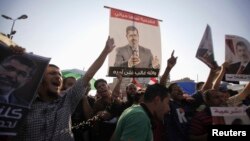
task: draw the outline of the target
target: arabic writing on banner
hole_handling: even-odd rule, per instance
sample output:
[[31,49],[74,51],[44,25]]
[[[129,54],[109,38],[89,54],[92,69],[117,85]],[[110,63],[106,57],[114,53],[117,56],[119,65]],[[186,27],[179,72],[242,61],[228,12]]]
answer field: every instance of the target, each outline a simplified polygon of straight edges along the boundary
[[151,18],[141,15],[136,14],[129,12],[119,10],[115,9],[111,9],[111,17],[113,17],[123,19],[129,20],[142,23],[148,24],[156,26],[158,26],[158,20]]
[[143,68],[144,69],[140,68],[131,68],[115,67],[110,67],[109,72],[110,76],[112,76],[116,77],[118,73],[119,74],[120,74],[124,77],[157,77],[159,72],[159,69],[155,69]]
[[249,116],[248,118],[246,111],[246,107],[211,107],[211,113],[213,117],[213,124],[223,124],[227,125],[238,124],[242,124],[246,125],[247,123],[249,126],[250,122]]
[[27,113],[28,109],[26,108],[13,105],[9,105],[7,104],[1,103],[0,112],[0,135],[6,135],[15,136],[16,134],[16,129],[18,124],[23,116],[24,115]]
[[249,81],[250,79],[250,75],[238,74],[226,74],[225,77],[226,75],[226,80],[229,81]]

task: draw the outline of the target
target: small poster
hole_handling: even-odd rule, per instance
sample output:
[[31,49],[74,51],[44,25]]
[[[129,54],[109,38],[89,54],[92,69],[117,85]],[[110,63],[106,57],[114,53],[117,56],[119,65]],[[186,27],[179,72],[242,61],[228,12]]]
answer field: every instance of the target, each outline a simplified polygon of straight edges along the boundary
[[233,35],[226,35],[225,38],[225,61],[229,63],[229,65],[227,69],[226,70],[226,75],[225,79],[228,81],[250,81],[250,43],[244,38],[239,36]]
[[0,110],[0,135],[16,136],[16,130],[18,123],[29,109],[34,98],[37,90],[40,83],[45,70],[51,58],[48,58],[32,54],[25,53],[21,54],[17,54],[13,52],[11,48],[4,42],[6,41],[1,40],[0,45],[0,105],[1,103]]
[[196,57],[207,65],[211,68],[214,68],[216,64],[215,63],[214,56],[213,45],[212,38],[211,29],[209,25],[207,25],[207,26],[202,39],[198,48],[196,55]]

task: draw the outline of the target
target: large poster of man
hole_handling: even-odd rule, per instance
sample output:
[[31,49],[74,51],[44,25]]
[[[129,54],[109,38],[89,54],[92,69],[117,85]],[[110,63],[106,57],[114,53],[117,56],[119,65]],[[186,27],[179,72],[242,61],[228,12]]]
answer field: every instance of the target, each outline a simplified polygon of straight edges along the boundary
[[51,58],[47,58],[31,54],[23,53],[25,54],[17,54],[12,51],[10,47],[9,47],[1,41],[0,46],[0,102],[1,106],[0,107],[0,135],[16,135],[15,131],[19,121],[30,107],[33,99],[36,93],[37,89],[42,77],[45,70]]
[[116,46],[116,50],[110,53],[108,61],[109,65],[109,69],[108,74],[110,76],[116,76],[117,73],[121,73],[125,77],[154,77],[158,76],[159,71],[161,62],[161,43],[159,23],[157,19],[152,18],[125,11],[115,9],[111,8],[110,11],[110,36],[114,38]]
[[207,26],[202,39],[198,48],[196,55],[197,58],[199,59],[211,68],[217,67],[214,65],[216,65],[215,63],[214,56],[213,45],[212,38],[211,29],[209,25],[207,25]]
[[225,62],[226,60],[229,64],[229,65],[226,71],[226,80],[229,81],[249,81],[250,79],[250,43],[244,38],[239,36],[233,35],[226,35],[225,38]]

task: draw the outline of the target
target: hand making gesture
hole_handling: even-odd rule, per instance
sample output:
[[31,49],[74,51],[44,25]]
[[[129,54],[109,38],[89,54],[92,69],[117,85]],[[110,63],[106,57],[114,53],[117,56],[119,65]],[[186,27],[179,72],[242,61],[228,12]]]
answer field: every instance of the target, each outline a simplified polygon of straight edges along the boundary
[[174,49],[171,54],[171,56],[168,60],[167,63],[167,65],[171,70],[175,65],[178,57],[174,57]]
[[109,38],[111,37],[109,36],[106,42],[105,49],[103,50],[108,52],[106,53],[110,53],[115,47],[114,40],[113,38]]

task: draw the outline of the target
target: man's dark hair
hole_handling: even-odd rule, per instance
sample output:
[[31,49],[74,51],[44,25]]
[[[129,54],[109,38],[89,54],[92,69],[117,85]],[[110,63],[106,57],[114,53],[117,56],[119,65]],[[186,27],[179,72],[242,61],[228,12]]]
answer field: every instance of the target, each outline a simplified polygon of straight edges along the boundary
[[69,77],[63,78],[63,86],[64,86],[67,80],[70,79],[77,79],[75,77],[71,76]]
[[144,101],[146,102],[150,102],[157,96],[159,96],[161,99],[162,101],[166,96],[167,98],[169,94],[167,93],[169,92],[167,88],[164,86],[159,84],[155,84],[153,85],[149,85],[146,89],[144,96]]
[[173,89],[173,85],[174,86],[178,85],[177,86],[179,85],[177,83],[171,83],[168,88],[169,92],[171,93]]
[[53,64],[49,64],[48,67],[53,67],[59,69],[60,69],[57,65]]
[[63,78],[63,81],[67,81],[69,79],[76,79],[76,78],[72,76],[68,76],[70,77]]
[[237,118],[233,120],[231,124],[232,125],[242,125],[243,124],[243,120],[239,118]]
[[98,84],[98,83],[103,82],[107,84],[107,81],[103,79],[99,79],[95,81],[94,86],[96,89]]
[[137,31],[138,35],[139,34],[138,29],[134,26],[127,26],[126,30],[126,34],[128,34],[128,31]]
[[197,82],[196,85],[196,89],[197,91],[200,87],[200,86],[204,85],[205,82],[201,81],[202,82]]
[[34,74],[36,70],[36,66],[37,67],[34,61],[29,58],[27,57],[29,56],[19,55],[13,55],[11,56],[10,56],[5,59],[4,60],[2,63],[8,62],[12,60],[16,60],[22,64],[27,66],[31,68],[31,70],[29,74],[29,76],[35,75]]

